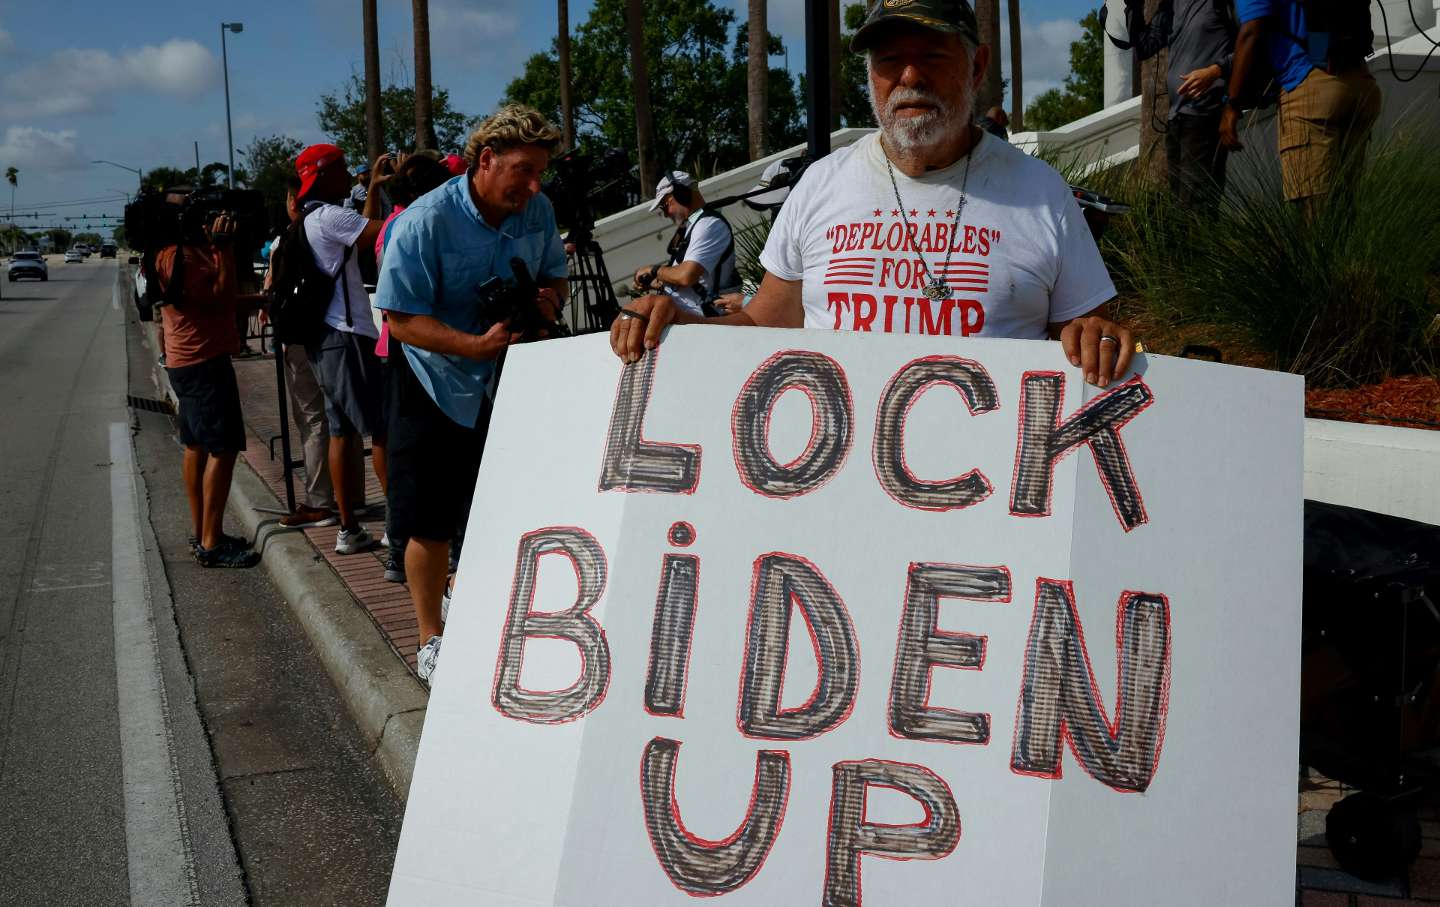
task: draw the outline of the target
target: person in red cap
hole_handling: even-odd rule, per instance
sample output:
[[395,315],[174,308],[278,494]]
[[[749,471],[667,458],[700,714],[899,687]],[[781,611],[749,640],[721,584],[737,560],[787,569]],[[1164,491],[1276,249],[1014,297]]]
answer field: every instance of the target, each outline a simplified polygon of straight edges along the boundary
[[[353,473],[353,450],[363,444],[362,436],[370,435],[374,468],[383,488],[386,484],[383,388],[380,362],[374,350],[378,335],[359,265],[360,255],[371,255],[384,222],[340,205],[348,197],[352,180],[342,151],[332,144],[308,146],[295,161],[301,184],[298,196],[305,234],[319,270],[336,278],[320,341],[307,348],[325,399],[329,435],[329,462],[340,523],[336,543],[336,553],[351,554],[371,548],[375,541],[357,520],[352,491],[358,484]],[[390,176],[372,167],[371,190],[377,190]]]

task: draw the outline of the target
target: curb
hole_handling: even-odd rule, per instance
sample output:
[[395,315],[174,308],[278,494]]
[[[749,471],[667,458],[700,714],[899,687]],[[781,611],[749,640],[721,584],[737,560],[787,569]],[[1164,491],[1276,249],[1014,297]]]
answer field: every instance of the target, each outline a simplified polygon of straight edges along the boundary
[[[420,683],[396,656],[383,634],[303,533],[279,528],[276,518],[263,515],[257,508],[279,509],[279,499],[242,457],[237,459],[229,500],[229,513],[254,540],[263,565],[296,617],[390,786],[403,803],[407,800],[429,697]],[[160,395],[174,406],[177,402],[164,370],[152,364],[151,377]],[[140,323],[145,343],[154,351],[153,325]]]

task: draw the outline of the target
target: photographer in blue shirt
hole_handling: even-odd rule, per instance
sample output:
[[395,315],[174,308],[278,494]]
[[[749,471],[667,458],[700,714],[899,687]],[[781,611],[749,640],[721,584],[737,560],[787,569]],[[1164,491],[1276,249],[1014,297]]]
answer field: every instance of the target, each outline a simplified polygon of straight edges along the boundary
[[496,359],[519,337],[506,323],[482,325],[480,285],[492,278],[511,279],[511,258],[522,259],[539,286],[535,303],[546,320],[556,320],[568,294],[566,257],[551,205],[539,183],[561,141],[561,132],[531,108],[511,104],[484,121],[471,136],[464,152],[470,170],[418,199],[394,221],[386,244],[375,303],[388,314],[392,344],[388,393],[390,419],[388,504],[392,534],[409,539],[404,562],[419,627],[418,675],[429,684],[438,658],[442,631],[441,606],[449,565],[449,543],[467,519],[489,418]]

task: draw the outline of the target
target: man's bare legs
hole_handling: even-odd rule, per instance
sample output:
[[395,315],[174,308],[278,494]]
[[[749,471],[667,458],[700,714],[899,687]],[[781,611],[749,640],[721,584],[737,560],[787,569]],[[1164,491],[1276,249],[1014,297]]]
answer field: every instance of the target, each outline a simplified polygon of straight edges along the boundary
[[187,498],[191,512],[193,533],[201,546],[209,550],[217,549],[223,534],[223,520],[237,455],[235,452],[211,454],[199,446],[187,446],[183,455],[182,468]]
[[199,541],[204,536],[204,479],[208,457],[207,451],[198,446],[185,446],[182,463],[182,474],[192,519],[192,536]]
[[431,637],[441,635],[441,601],[446,585],[449,562],[449,542],[417,538],[410,538],[405,550],[405,569],[417,618],[419,643],[422,647]]
[[203,530],[200,536],[202,547],[212,551],[220,545],[223,535],[223,520],[231,486],[237,452],[227,452],[209,455],[204,472],[203,483]]
[[386,449],[386,439],[371,436],[371,449],[372,465],[383,494],[388,494],[388,483]]
[[350,496],[351,485],[354,480],[349,473],[354,446],[362,444],[361,435],[353,434],[332,435],[329,441],[328,456],[334,494],[342,530],[352,530],[360,528],[353,511],[354,504]]

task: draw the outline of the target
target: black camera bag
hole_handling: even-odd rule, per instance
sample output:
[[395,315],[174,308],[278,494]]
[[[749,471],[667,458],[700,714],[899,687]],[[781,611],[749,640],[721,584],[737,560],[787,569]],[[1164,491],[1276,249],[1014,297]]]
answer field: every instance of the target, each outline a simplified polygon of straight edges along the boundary
[[318,266],[304,227],[305,219],[316,209],[312,208],[290,225],[272,253],[271,264],[273,271],[271,286],[273,297],[270,312],[276,338],[282,344],[314,345],[323,335],[326,314],[332,299],[336,282],[343,274],[354,247],[347,247],[339,269],[335,275],[328,274]]

